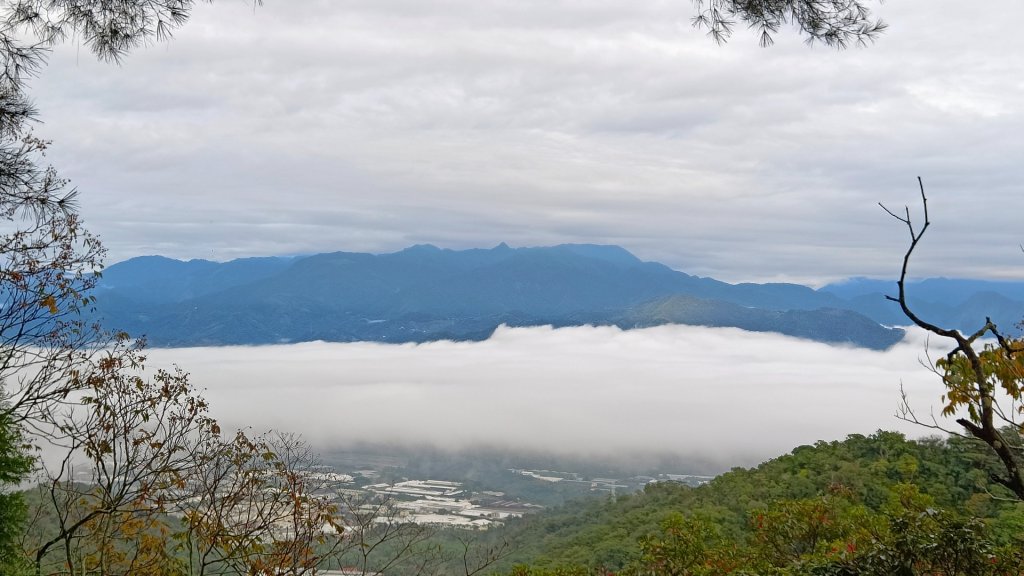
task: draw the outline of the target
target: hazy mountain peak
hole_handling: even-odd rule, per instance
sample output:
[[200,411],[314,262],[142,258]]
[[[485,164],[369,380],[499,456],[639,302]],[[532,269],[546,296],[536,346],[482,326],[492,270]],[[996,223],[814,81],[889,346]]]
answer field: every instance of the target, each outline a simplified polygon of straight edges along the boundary
[[433,253],[440,252],[443,250],[435,245],[428,243],[422,243],[411,246],[400,251],[397,253]]
[[571,243],[558,245],[552,248],[570,252],[577,255],[588,257],[614,263],[631,265],[632,264],[640,264],[642,261],[626,249],[616,245],[588,244],[578,244]]

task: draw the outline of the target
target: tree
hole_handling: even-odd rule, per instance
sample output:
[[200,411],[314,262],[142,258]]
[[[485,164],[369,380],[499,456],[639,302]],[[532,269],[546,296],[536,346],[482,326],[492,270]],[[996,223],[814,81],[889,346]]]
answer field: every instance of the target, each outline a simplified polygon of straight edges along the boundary
[[239,431],[231,442],[222,442],[214,437],[215,448],[191,470],[179,492],[188,497],[177,499],[171,513],[181,518],[182,526],[173,536],[180,556],[185,558],[181,573],[189,575],[266,573],[301,574],[316,569],[325,558],[332,557],[344,542],[350,541],[339,510],[323,493],[330,488],[327,482],[313,473],[318,464],[312,450],[295,435],[280,433],[251,439]]
[[[27,76],[40,67],[47,42],[32,37],[19,22],[27,22],[28,5],[6,6],[0,25],[0,214],[0,437],[4,437],[4,457],[0,463],[0,477],[5,485],[17,484],[29,470],[21,441],[24,428],[45,420],[55,401],[66,398],[72,391],[67,385],[69,372],[89,354],[84,345],[93,339],[90,329],[77,314],[90,301],[86,291],[91,287],[103,253],[100,244],[83,230],[74,208],[75,195],[52,169],[41,164],[47,144],[31,135],[30,124],[35,112],[24,90]],[[5,493],[0,511],[0,548],[10,547],[13,529],[22,519],[19,495]]]
[[[952,340],[955,345],[945,356],[936,361],[934,370],[941,378],[946,390],[942,397],[944,404],[942,416],[957,416],[956,421],[969,435],[988,446],[1001,464],[1002,470],[990,474],[992,480],[1008,489],[1016,498],[1024,500],[1024,443],[1021,436],[1024,411],[1024,340],[1007,337],[988,317],[974,333],[964,334],[957,330],[940,327],[918,316],[908,304],[906,282],[911,256],[930,225],[927,200],[922,180],[918,177],[923,215],[923,224],[915,228],[908,206],[900,215],[881,205],[885,211],[906,226],[910,235],[910,243],[904,255],[900,277],[897,283],[898,294],[887,298],[899,304],[904,314],[917,326],[932,334]],[[930,423],[917,418],[904,393],[900,416],[908,421],[960,435],[944,429],[934,417]]]
[[207,403],[193,391],[184,372],[158,371],[149,379],[142,377],[143,359],[134,347],[122,345],[103,352],[82,382],[80,373],[71,374],[70,388],[82,391],[76,404],[55,415],[46,440],[65,451],[60,462],[46,461],[32,518],[23,546],[34,561],[36,574],[87,571],[100,574],[129,573],[133,570],[151,570],[171,564],[161,534],[165,518],[172,506],[191,497],[186,479],[211,456],[220,430],[207,413]]
[[33,466],[33,461],[22,448],[24,441],[16,427],[6,420],[0,420],[0,573],[11,574],[16,573],[20,563],[20,551],[16,545],[23,528],[22,523],[25,516],[25,506],[19,494],[12,490],[22,477],[30,472]]
[[660,532],[640,538],[638,544],[642,555],[637,567],[638,572],[670,576],[690,576],[697,573],[707,573],[706,567],[713,566],[721,573],[728,573],[728,554],[721,551],[728,548],[723,546],[722,539],[713,526],[703,521],[686,517],[678,512],[673,512],[659,524]]
[[860,0],[693,0],[698,13],[692,20],[696,27],[706,29],[709,36],[719,43],[727,41],[731,36],[736,23],[740,21],[758,32],[760,45],[767,47],[774,43],[773,37],[785,25],[795,26],[809,43],[821,42],[830,47],[845,48],[853,44],[862,45],[875,40],[887,27],[883,21],[873,18],[867,3]]
[[[71,36],[81,41],[101,60],[118,61],[131,49],[151,41],[163,39],[187,20],[195,0],[4,0],[0,6],[0,444],[0,485],[16,485],[30,469],[30,460],[23,444],[28,436],[56,442],[70,451],[83,450],[99,464],[111,448],[109,430],[88,427],[110,425],[107,409],[121,417],[131,416],[148,424],[154,415],[103,392],[98,388],[120,378],[114,371],[128,368],[138,360],[138,349],[127,345],[125,335],[110,336],[85,320],[82,313],[92,305],[91,291],[101,270],[104,250],[98,239],[85,230],[76,209],[76,191],[45,162],[46,143],[31,132],[36,112],[26,89],[30,79],[45,63],[49,48]],[[17,494],[0,494],[0,550],[8,550],[23,508]],[[91,519],[76,527],[79,518],[63,525],[62,536],[71,540],[96,525]],[[177,457],[149,443],[150,456],[132,455],[157,460]],[[72,489],[61,497],[71,495],[75,484],[51,477],[50,487]],[[128,485],[107,484],[110,492],[127,499]],[[174,384],[179,377],[160,373],[151,383]],[[121,509],[120,502],[100,515],[109,518]],[[131,433],[147,434],[155,430],[142,425]],[[179,398],[162,400],[185,402],[190,395],[185,391]],[[108,480],[119,482],[124,478],[108,474]],[[112,344],[116,356],[102,350]],[[82,395],[92,403],[81,405]],[[131,448],[147,448],[142,442]]]

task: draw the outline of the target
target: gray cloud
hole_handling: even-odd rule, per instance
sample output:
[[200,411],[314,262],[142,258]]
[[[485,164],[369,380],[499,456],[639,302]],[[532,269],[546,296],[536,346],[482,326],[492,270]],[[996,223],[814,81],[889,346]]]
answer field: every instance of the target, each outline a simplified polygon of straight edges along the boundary
[[489,446],[608,457],[669,453],[727,466],[756,463],[807,443],[894,428],[919,437],[928,431],[895,419],[901,382],[921,414],[937,404],[942,387],[937,377],[918,364],[925,355],[925,336],[913,329],[907,339],[887,352],[837,347],[775,335],[685,326],[667,326],[626,332],[607,327],[499,329],[490,340],[474,343],[436,342],[418,345],[348,344],[311,343],[282,346],[150,350],[151,366],[180,363],[212,402],[214,415],[230,426],[274,427],[300,432],[323,449],[361,442],[431,444],[446,448]]
[[896,205],[916,202],[916,175],[926,177],[936,226],[913,270],[922,275],[1020,277],[1018,215],[1024,211],[1022,117],[1024,41],[1010,24],[1024,15],[1024,6],[1008,0],[988,4],[986,10],[1001,16],[964,23],[961,3],[886,3],[878,9],[893,27],[875,47],[838,53],[804,46],[794,34],[781,34],[777,47],[763,50],[744,32],[722,48],[689,27],[690,5],[684,2],[648,2],[336,1],[293,0],[252,11],[245,2],[201,6],[175,41],[133,54],[120,68],[98,64],[72,46],[59,50],[35,88],[46,122],[40,133],[56,140],[50,159],[82,188],[84,214],[119,259],[144,253],[223,259],[245,255],[346,250],[389,251],[420,241],[456,248],[498,244],[533,245],[567,241],[616,243],[685,271],[733,280],[787,279],[813,282],[854,275],[893,276],[906,233],[877,209],[877,200]]

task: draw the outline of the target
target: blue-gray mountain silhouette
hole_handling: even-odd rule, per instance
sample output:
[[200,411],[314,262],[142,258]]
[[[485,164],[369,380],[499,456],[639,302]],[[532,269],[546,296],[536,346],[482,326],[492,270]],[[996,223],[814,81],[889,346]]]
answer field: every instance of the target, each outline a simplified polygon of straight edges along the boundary
[[[339,252],[292,258],[250,258],[221,263],[199,260],[184,262],[155,256],[136,258],[113,265],[104,272],[97,293],[97,312],[106,326],[145,336],[154,346],[187,346],[316,341],[420,342],[441,339],[474,340],[487,338],[497,326],[612,324],[627,328],[673,323],[735,327],[786,334],[821,341],[884,349],[899,341],[904,332],[878,324],[904,324],[897,307],[875,292],[875,284],[854,282],[818,290],[795,284],[733,284],[686,274],[653,262],[643,262],[621,247],[571,244],[539,248],[511,248],[503,243],[494,249],[448,250],[421,244],[389,255]],[[1024,314],[1018,292],[999,294],[986,284],[987,292],[970,295],[935,320],[942,322],[962,316],[968,322],[990,302],[1004,315]]]

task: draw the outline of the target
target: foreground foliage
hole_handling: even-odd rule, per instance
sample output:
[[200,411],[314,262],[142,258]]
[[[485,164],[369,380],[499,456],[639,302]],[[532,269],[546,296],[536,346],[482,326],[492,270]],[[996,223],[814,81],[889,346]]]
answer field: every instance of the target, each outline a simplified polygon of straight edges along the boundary
[[[333,507],[310,492],[314,487],[303,481],[299,444],[287,438],[224,437],[183,371],[145,372],[142,346],[124,334],[106,332],[85,320],[105,252],[100,242],[83,227],[76,207],[76,192],[44,159],[48,143],[32,134],[35,111],[27,90],[29,79],[44,66],[50,48],[70,37],[84,44],[101,60],[118,61],[133,48],[165,37],[187,20],[195,1],[7,0],[0,2],[0,489],[0,573],[105,574],[301,573],[317,565],[332,546]],[[39,488],[27,500],[11,489],[26,480],[35,463]],[[42,448],[47,458],[36,463],[30,442]]]

